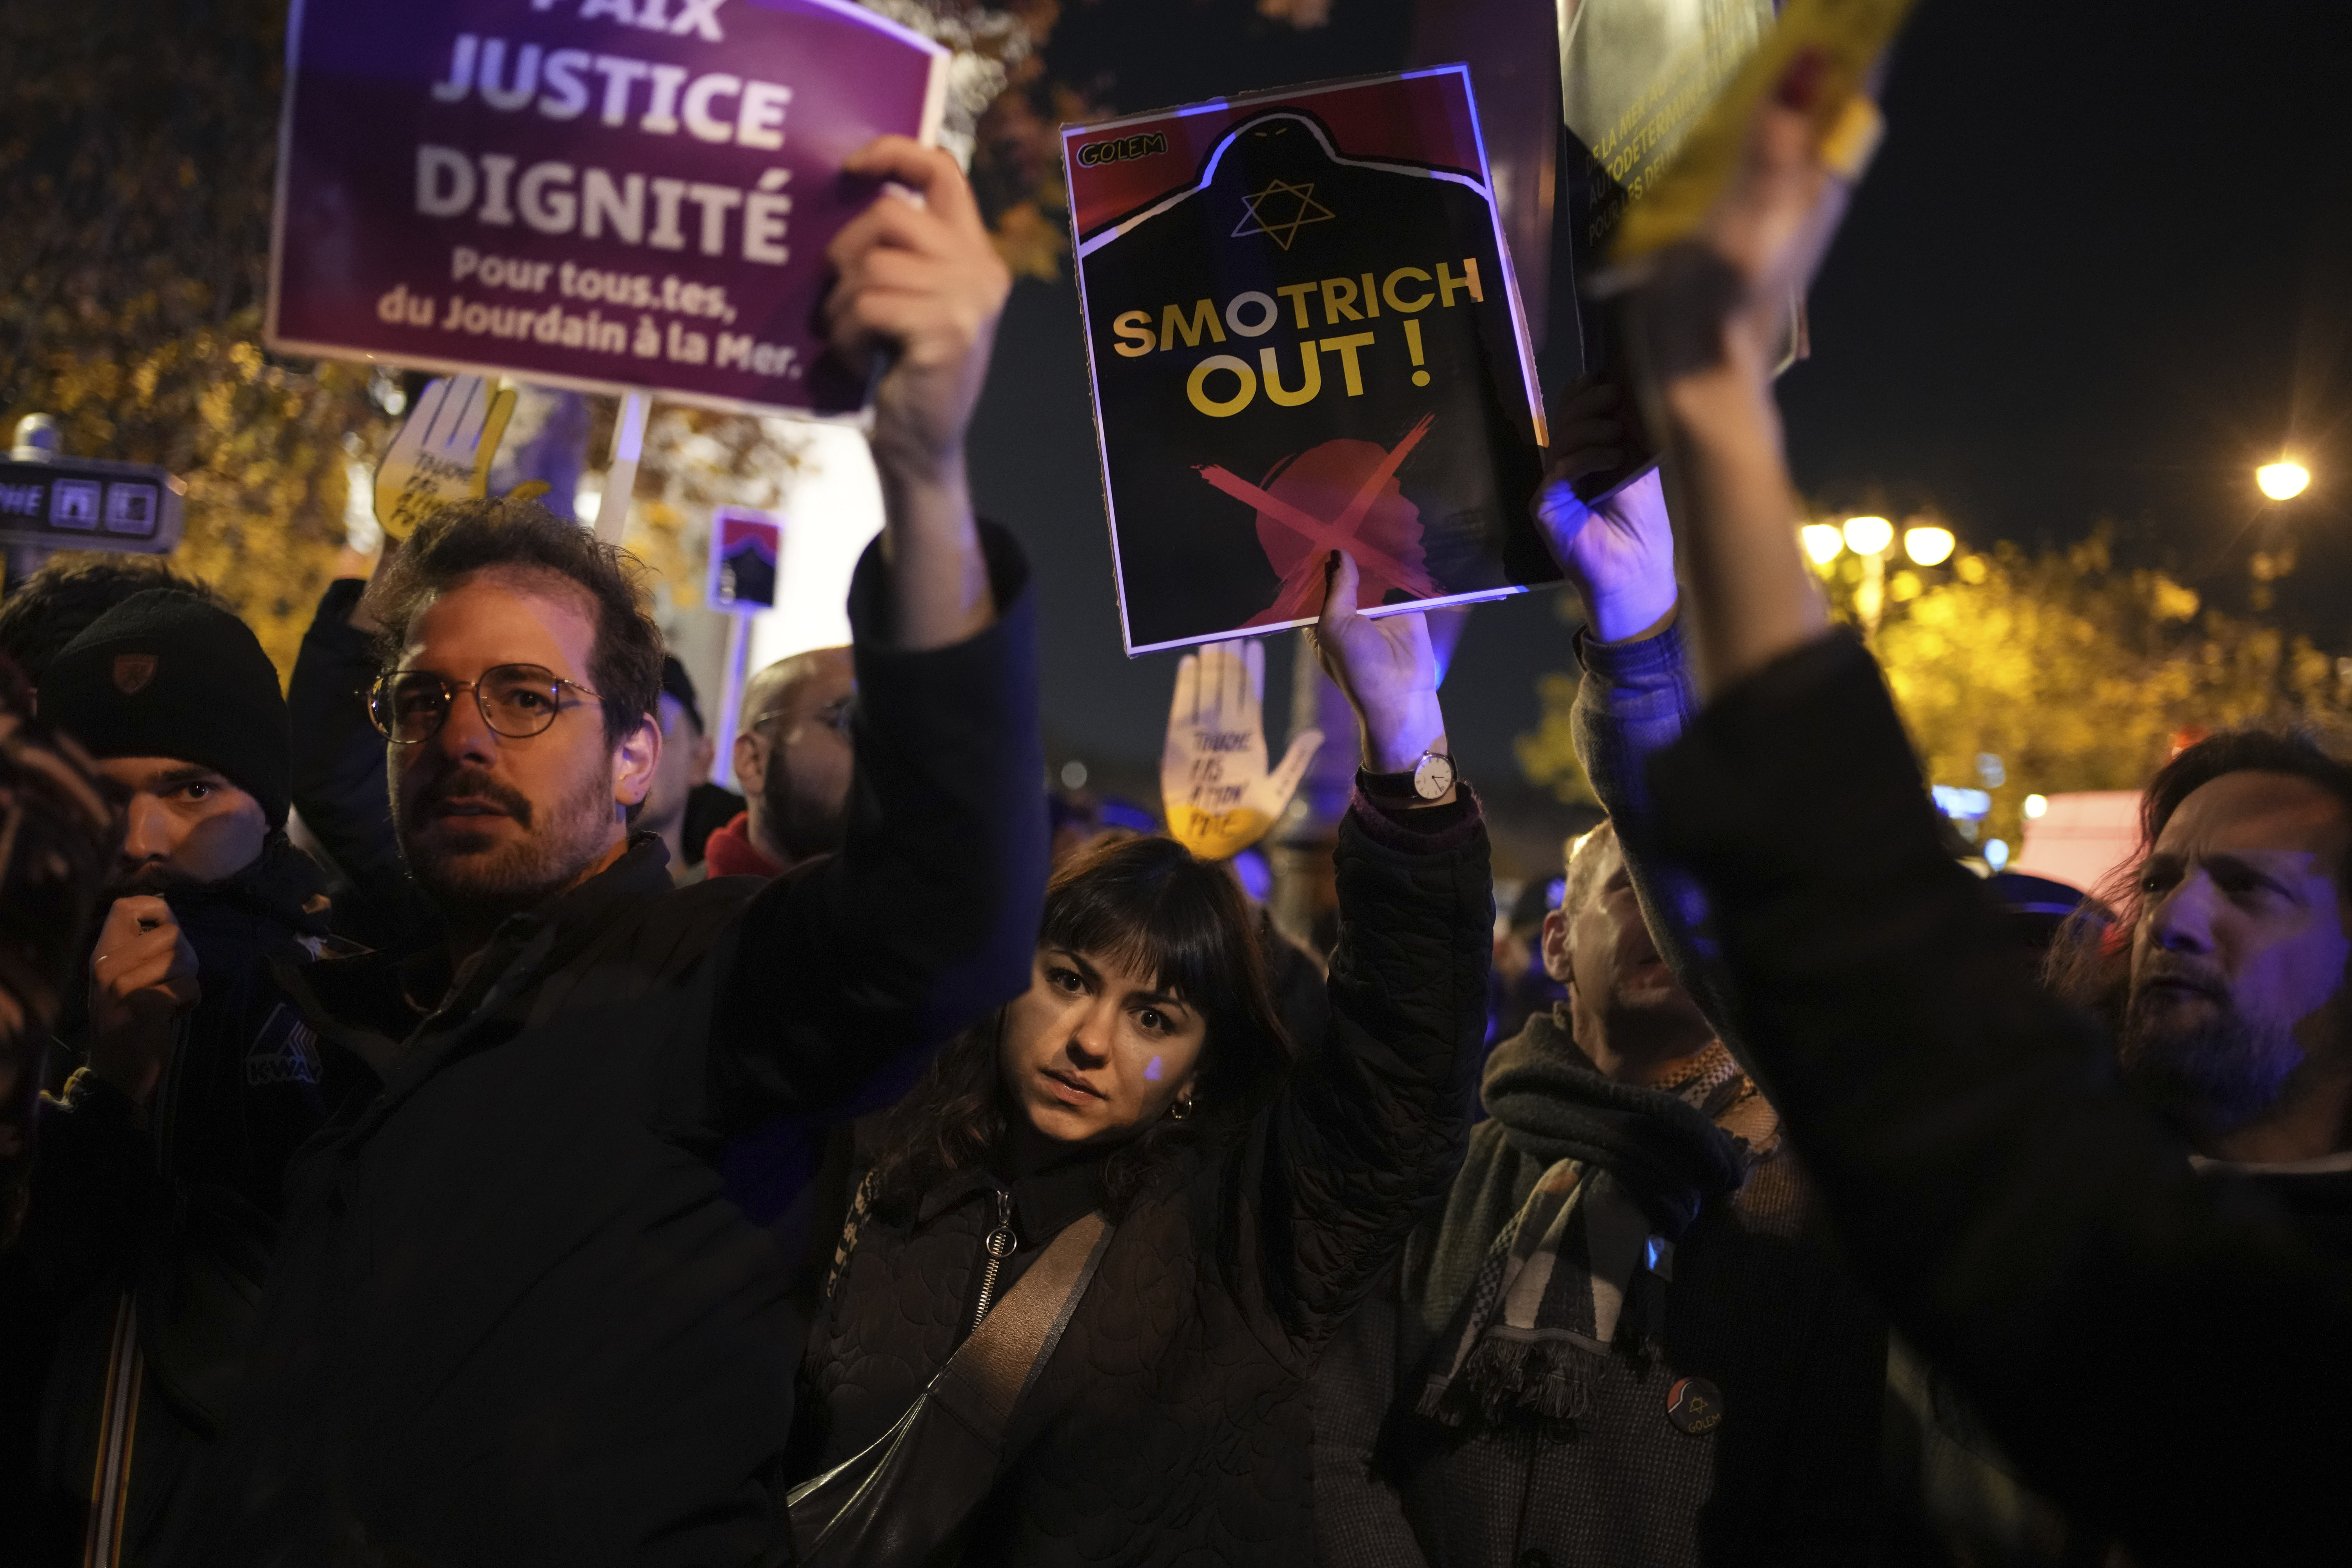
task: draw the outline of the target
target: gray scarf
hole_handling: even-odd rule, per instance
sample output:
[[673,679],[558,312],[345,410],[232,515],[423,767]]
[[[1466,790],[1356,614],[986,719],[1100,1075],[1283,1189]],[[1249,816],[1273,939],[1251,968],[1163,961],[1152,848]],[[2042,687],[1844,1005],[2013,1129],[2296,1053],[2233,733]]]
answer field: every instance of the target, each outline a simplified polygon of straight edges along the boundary
[[[1476,1416],[1490,1424],[1515,1410],[1559,1421],[1590,1412],[1590,1375],[1623,1334],[1638,1354],[1654,1348],[1675,1244],[1703,1210],[1736,1192],[1760,1154],[1717,1123],[1759,1093],[1718,1042],[1685,1060],[1658,1087],[1636,1087],[1608,1080],[1572,1043],[1561,1017],[1539,1016],[1490,1058],[1484,1097],[1498,1132],[1483,1129],[1456,1187],[1469,1201],[1451,1204],[1424,1289],[1424,1321],[1450,1321],[1414,1405],[1420,1415],[1455,1427]],[[1540,1173],[1514,1210],[1506,1206],[1515,1184],[1486,1179],[1506,1150],[1540,1165]]]

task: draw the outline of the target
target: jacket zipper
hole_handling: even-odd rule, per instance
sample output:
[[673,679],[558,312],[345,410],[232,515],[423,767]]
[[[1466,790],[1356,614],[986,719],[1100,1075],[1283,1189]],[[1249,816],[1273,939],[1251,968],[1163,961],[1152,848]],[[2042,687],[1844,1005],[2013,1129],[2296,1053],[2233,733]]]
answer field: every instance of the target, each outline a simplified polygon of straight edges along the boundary
[[1010,1194],[1001,1190],[996,1193],[997,1223],[984,1240],[985,1257],[979,1292],[968,1333],[976,1332],[992,1305],[996,1285],[1005,1261],[1016,1249],[1016,1238],[1012,1228],[1013,1201]]
[[176,1129],[179,1106],[186,1070],[193,1009],[179,1015],[173,1021],[173,1042],[165,1058],[164,1068],[149,1115],[158,1173],[169,1183],[176,1182]]

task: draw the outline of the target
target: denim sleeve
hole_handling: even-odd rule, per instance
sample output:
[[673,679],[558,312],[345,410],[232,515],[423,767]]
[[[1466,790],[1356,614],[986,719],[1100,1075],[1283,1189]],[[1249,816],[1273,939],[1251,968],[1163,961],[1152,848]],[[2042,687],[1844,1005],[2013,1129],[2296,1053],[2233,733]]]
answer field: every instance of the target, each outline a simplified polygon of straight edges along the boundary
[[1617,827],[1628,869],[1654,938],[1670,968],[1735,1055],[1739,1055],[1720,965],[1707,930],[1706,901],[1696,883],[1656,855],[1654,808],[1645,775],[1649,761],[1679,740],[1701,705],[1690,672],[1685,635],[1678,619],[1654,637],[1626,643],[1600,643],[1580,630],[1574,644],[1583,673],[1572,714],[1574,745],[1594,791]]

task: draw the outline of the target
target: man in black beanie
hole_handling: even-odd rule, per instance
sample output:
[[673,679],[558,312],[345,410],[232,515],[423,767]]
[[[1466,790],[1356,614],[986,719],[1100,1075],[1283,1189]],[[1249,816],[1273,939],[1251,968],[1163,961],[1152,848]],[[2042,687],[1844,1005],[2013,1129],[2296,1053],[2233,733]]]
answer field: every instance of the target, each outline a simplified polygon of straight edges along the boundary
[[171,1562],[184,1548],[195,1468],[239,1376],[243,1342],[267,1268],[287,1159],[324,1119],[326,1074],[316,1038],[279,985],[273,966],[316,957],[326,930],[321,873],[285,836],[291,740],[275,669],[249,628],[223,608],[184,594],[152,590],[132,596],[89,626],[48,665],[39,695],[43,720],[80,742],[127,795],[122,848],[87,970],[87,1007],[58,1032],[83,1061],[44,1116],[24,1240],[0,1270],[0,1298],[16,1333],[0,1352],[11,1365],[0,1505],[37,1542],[33,1560]]

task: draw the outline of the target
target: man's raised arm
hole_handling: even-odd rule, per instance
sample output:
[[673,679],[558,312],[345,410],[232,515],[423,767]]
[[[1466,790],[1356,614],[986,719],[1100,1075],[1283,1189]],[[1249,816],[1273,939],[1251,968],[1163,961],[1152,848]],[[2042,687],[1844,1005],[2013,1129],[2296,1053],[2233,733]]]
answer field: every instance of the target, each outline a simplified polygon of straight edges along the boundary
[[1595,795],[1618,826],[1628,868],[1650,929],[1675,975],[1736,1054],[1740,1048],[1720,986],[1721,974],[1703,937],[1704,901],[1690,878],[1645,852],[1653,814],[1645,775],[1649,759],[1679,738],[1699,707],[1678,612],[1674,541],[1659,474],[1652,471],[1590,506],[1575,491],[1580,479],[1621,468],[1628,457],[1622,393],[1606,381],[1580,388],[1562,406],[1545,483],[1532,508],[1537,524],[1582,604],[1585,622],[1574,647],[1582,672],[1572,716],[1574,745]]
[[871,208],[842,230],[829,253],[839,278],[824,306],[836,354],[879,370],[870,441],[887,510],[883,534],[860,563],[849,593],[858,692],[853,726],[856,762],[841,853],[773,886],[752,905],[730,952],[714,1044],[719,1089],[746,1112],[832,1109],[862,1089],[876,1099],[902,1085],[926,1048],[990,1012],[1026,984],[1047,869],[1032,610],[1022,554],[1009,534],[974,521],[965,478],[964,440],[1009,283],[964,180],[949,155],[902,138],[881,138],[851,160],[850,173],[889,182]]
[[853,365],[872,361],[887,366],[877,386],[870,441],[885,500],[882,558],[889,573],[893,646],[919,651],[961,642],[990,623],[997,607],[982,560],[966,479],[964,437],[986,374],[994,332],[1011,279],[991,245],[971,189],[949,153],[898,137],[884,137],[864,148],[847,165],[849,174],[886,179],[893,185],[836,237],[828,255],[839,276],[825,306],[835,352]]
[[1808,281],[1843,204],[1847,174],[1833,167],[1808,114],[1820,78],[1799,62],[1753,122],[1743,163],[1692,247],[1660,258],[1634,302],[1650,426],[1663,434],[1705,709],[1648,770],[1660,856],[1687,868],[1706,892],[1748,1051],[1827,1202],[1842,1245],[1909,1340],[1959,1384],[2031,1483],[2148,1563],[2294,1562],[2336,1529],[2343,1445],[2336,1415],[2352,1391],[2341,1347],[2352,1331],[2352,1270],[2298,1234],[2255,1192],[2200,1184],[2176,1141],[2115,1079],[2110,1042],[2041,988],[1979,882],[1944,854],[1911,749],[1875,664],[1853,638],[1832,634],[1797,543],[1798,513],[1770,391],[1764,318]]

